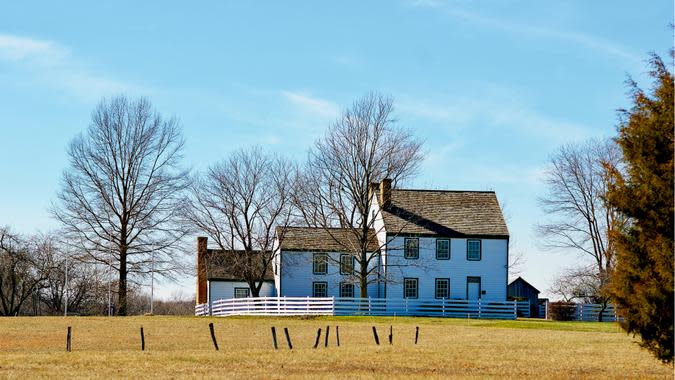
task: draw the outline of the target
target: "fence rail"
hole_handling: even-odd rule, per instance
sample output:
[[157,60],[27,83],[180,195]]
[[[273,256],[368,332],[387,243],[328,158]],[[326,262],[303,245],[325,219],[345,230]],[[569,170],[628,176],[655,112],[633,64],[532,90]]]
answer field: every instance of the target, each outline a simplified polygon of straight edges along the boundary
[[[602,304],[577,304],[575,311],[575,320],[584,321],[597,321],[601,310],[602,310]],[[610,322],[614,322],[620,319],[617,315],[613,306],[614,305],[608,304],[602,314],[602,321]]]
[[235,315],[285,316],[300,315],[336,315],[340,316],[353,315],[378,316],[419,316],[498,319],[516,319],[519,304],[513,301],[462,300],[448,299],[395,299],[327,297],[323,298],[307,297],[257,297],[253,298],[224,299],[215,301],[210,305],[204,304],[196,305],[195,315],[230,316]]
[[531,317],[530,308],[531,310],[530,302],[528,301],[518,301],[517,304],[517,310],[518,316],[526,317],[527,318]]

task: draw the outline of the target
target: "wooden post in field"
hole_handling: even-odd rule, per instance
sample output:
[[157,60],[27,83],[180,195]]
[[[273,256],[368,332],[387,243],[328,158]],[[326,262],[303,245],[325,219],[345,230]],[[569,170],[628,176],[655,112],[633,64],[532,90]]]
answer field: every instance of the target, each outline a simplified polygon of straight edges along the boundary
[[284,331],[287,342],[289,349],[291,349],[292,351],[293,347],[291,341],[291,339],[287,328],[285,327],[284,326]]
[[328,346],[329,334],[329,327],[331,326],[327,326],[326,328],[326,332],[325,339],[324,347],[327,347]]
[[145,349],[144,329],[142,325],[140,328],[141,344],[141,350],[144,351]]
[[212,340],[213,343],[216,351],[220,350],[219,349],[215,334],[214,330],[214,326],[213,323],[209,323],[209,327]]
[[67,342],[66,346],[67,352],[71,352],[71,330],[72,330],[71,326],[68,326],[67,329]]
[[318,346],[321,334],[321,328],[319,328],[317,332],[317,334],[314,346],[312,347],[316,349]]
[[389,339],[389,344],[391,345],[393,342],[393,328],[391,324],[390,326]]
[[381,344],[379,343],[379,339],[376,328],[375,326],[372,326],[373,336],[374,334],[374,339],[377,345]]
[[341,346],[340,345],[339,330],[339,326],[336,325],[335,327],[336,333],[336,335],[337,347]]
[[419,332],[419,327],[417,326],[416,325],[415,341],[415,346],[418,342]]
[[278,349],[277,340],[276,331],[274,325],[271,329],[272,336],[274,349],[276,350]]

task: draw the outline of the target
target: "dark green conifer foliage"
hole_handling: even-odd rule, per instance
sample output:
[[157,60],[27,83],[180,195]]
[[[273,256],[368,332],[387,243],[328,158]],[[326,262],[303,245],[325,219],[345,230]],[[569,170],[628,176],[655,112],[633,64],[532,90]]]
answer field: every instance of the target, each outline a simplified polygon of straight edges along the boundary
[[650,75],[655,83],[649,94],[640,89],[634,81],[629,81],[632,109],[620,110],[619,136],[616,140],[623,152],[626,166],[624,177],[616,169],[610,178],[611,184],[607,195],[610,202],[629,218],[629,224],[624,231],[614,231],[613,237],[617,247],[617,262],[611,281],[611,292],[620,314],[625,320],[622,325],[626,332],[641,336],[641,345],[649,350],[659,359],[667,363],[673,362],[674,285],[673,278],[674,174],[673,159],[674,113],[673,75],[658,56],[653,54],[650,61]]

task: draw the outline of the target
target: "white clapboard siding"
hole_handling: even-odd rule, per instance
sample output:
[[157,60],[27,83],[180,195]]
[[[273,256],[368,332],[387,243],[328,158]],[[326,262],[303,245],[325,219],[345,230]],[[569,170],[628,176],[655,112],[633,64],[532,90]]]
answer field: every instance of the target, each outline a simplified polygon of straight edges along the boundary
[[467,260],[467,239],[459,238],[450,238],[450,259],[446,260],[436,259],[436,238],[430,237],[419,237],[419,259],[405,259],[403,250],[405,238],[400,236],[389,237],[387,245],[386,254],[387,271],[386,298],[403,299],[404,278],[414,278],[418,279],[419,298],[435,298],[435,278],[449,279],[450,285],[449,293],[451,298],[464,299],[468,298],[467,285],[467,277],[480,277],[481,299],[500,301],[506,300],[507,278],[507,253],[508,241],[504,239],[481,239],[482,260],[476,261]]
[[[282,251],[280,255],[280,272],[277,276],[278,280],[277,296],[300,297],[311,297],[313,294],[313,282],[326,282],[327,286],[327,296],[339,297],[340,293],[340,282],[353,282],[354,275],[341,275],[339,261],[341,252],[317,252],[329,255],[328,265],[326,274],[313,274],[313,258],[315,252],[305,251]],[[380,297],[376,283],[372,283],[368,285],[368,295],[374,297]],[[358,295],[360,291],[358,283],[354,283],[354,294]],[[357,273],[360,268],[357,262],[353,268]],[[372,267],[377,264],[377,260],[372,260],[370,264]]]
[[[213,302],[209,311],[213,316],[254,315],[282,316],[297,315],[338,315],[397,316],[417,316],[471,318],[504,319],[515,319],[517,314],[517,303],[512,301],[467,300],[447,299],[394,299],[372,298],[351,298],[329,297],[322,298],[302,297],[259,297],[255,298],[224,299]],[[201,312],[208,311],[208,308],[201,308]]]

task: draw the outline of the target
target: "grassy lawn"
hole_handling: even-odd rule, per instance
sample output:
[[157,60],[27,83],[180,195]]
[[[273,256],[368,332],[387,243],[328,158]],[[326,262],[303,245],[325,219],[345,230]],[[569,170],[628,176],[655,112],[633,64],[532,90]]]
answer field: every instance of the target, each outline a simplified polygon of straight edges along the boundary
[[[90,317],[48,317],[0,318],[0,378],[27,378],[46,377],[75,378],[218,377],[256,379],[281,378],[510,378],[673,378],[673,368],[661,364],[640,348],[613,323],[555,322],[535,320],[501,321],[419,318],[325,317],[311,319],[293,318],[225,318],[152,316],[120,318]],[[322,336],[320,348],[312,350],[317,328],[332,325],[329,347],[324,349]],[[208,322],[214,322],[220,350],[214,351],[208,329]],[[65,352],[66,326],[73,326],[73,352]],[[277,326],[280,350],[272,350],[270,326]],[[286,348],[283,327],[288,327],[295,347],[291,352]],[[146,337],[146,351],[141,353],[139,329],[142,324]],[[371,328],[374,324],[378,328],[381,346],[375,346]],[[336,324],[340,329],[341,347],[336,347],[334,331]],[[393,345],[389,345],[387,339],[390,323],[394,332]],[[415,325],[420,327],[419,344],[414,346]]]

